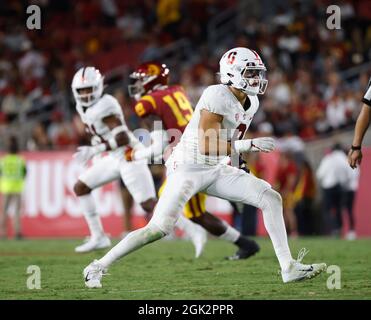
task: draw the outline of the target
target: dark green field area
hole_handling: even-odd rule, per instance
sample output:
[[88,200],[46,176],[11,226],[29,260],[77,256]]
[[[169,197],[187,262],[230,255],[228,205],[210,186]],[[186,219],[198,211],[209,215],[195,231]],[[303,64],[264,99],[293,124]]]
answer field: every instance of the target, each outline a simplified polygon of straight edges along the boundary
[[[303,263],[325,262],[329,265],[338,265],[341,270],[341,290],[329,290],[326,284],[331,274],[326,272],[311,280],[295,283],[283,284],[278,272],[279,266],[269,239],[257,238],[262,250],[259,254],[245,261],[227,261],[222,258],[235,252],[233,245],[217,240],[209,240],[202,257],[197,260],[193,258],[193,246],[188,241],[161,241],[150,245],[124,258],[110,268],[109,275],[103,277],[103,289],[87,289],[84,285],[82,273],[83,268],[94,259],[102,256],[104,251],[81,255],[73,253],[74,247],[81,242],[77,240],[44,240],[0,241],[0,299],[218,299],[371,299],[371,240],[358,240],[350,242],[324,238],[303,238],[289,241],[294,257],[301,248],[306,247],[311,251],[304,259]],[[27,290],[28,265],[38,265],[41,270],[41,290]]]

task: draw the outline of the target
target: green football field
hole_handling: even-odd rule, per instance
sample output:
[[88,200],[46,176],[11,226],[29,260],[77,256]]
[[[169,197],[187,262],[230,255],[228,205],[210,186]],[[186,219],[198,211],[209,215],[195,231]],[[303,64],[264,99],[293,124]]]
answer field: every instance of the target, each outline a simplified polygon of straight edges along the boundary
[[[303,246],[310,250],[303,262],[325,262],[329,265],[339,266],[341,271],[340,277],[341,289],[327,289],[327,282],[333,283],[329,277],[335,275],[328,273],[324,273],[314,279],[297,283],[283,284],[278,271],[278,264],[269,239],[257,238],[262,250],[259,254],[245,261],[227,261],[222,258],[235,252],[234,246],[219,240],[209,240],[202,257],[197,260],[193,258],[193,247],[190,242],[180,240],[176,241],[161,241],[150,245],[128,256],[111,267],[108,275],[103,277],[103,289],[88,289],[84,287],[82,270],[90,261],[101,256],[104,251],[81,255],[73,252],[74,247],[81,242],[77,240],[42,240],[0,241],[0,299],[197,299],[371,299],[371,240],[348,241],[322,238],[303,238],[289,241],[294,256]],[[27,285],[27,269],[31,264],[40,267],[41,289],[28,290]]]

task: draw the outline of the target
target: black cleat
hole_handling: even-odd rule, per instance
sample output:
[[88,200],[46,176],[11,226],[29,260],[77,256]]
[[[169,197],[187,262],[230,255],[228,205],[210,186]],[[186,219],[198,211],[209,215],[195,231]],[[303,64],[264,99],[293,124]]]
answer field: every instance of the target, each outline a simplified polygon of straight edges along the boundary
[[258,244],[253,240],[248,239],[247,237],[242,236],[237,240],[236,245],[240,246],[236,253],[232,256],[226,257],[227,260],[241,260],[246,259],[254,255],[261,250]]

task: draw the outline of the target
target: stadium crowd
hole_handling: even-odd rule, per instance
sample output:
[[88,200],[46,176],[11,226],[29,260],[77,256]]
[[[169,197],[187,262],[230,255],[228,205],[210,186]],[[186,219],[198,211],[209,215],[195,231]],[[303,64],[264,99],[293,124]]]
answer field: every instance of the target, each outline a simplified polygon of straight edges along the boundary
[[[0,67],[0,125],[5,126],[18,121],[31,120],[41,109],[51,110],[49,117],[33,123],[33,139],[28,145],[29,149],[62,148],[76,145],[80,140],[76,138],[81,131],[73,119],[73,106],[70,89],[70,80],[75,70],[81,66],[105,58],[102,54],[109,52],[115,47],[131,43],[140,43],[141,61],[161,58],[161,48],[181,38],[190,38],[193,53],[187,62],[180,62],[172,69],[173,81],[179,81],[186,89],[192,102],[196,103],[203,89],[216,81],[219,55],[226,47],[243,46],[255,48],[261,53],[268,68],[269,89],[263,99],[260,113],[254,122],[256,129],[272,130],[277,137],[289,131],[305,139],[313,139],[329,132],[352,125],[358,112],[360,98],[368,80],[367,74],[362,74],[359,78],[344,84],[341,71],[368,61],[370,55],[371,33],[366,7],[367,1],[343,1],[341,6],[343,30],[327,30],[325,25],[327,1],[287,1],[294,4],[290,10],[284,10],[286,1],[241,2],[252,9],[240,16],[236,31],[219,47],[209,47],[206,21],[227,9],[241,5],[237,0],[223,1],[130,1],[100,0],[64,1],[21,1],[1,2]],[[26,5],[38,3],[43,13],[41,30],[28,30],[18,22],[26,19]],[[122,61],[115,61],[116,67],[129,61],[131,68],[138,62],[125,58],[125,51],[121,51]],[[104,72],[108,72],[106,64],[99,62]],[[121,97],[125,106],[130,104],[126,97]]]
[[[342,29],[329,31],[326,26],[326,9],[330,1],[258,1],[219,0],[213,1],[191,0],[135,0],[129,1],[107,0],[54,1],[48,0],[0,1],[0,135],[11,127],[27,125],[30,131],[22,147],[28,150],[73,149],[78,145],[86,143],[83,125],[75,114],[70,84],[73,73],[82,65],[95,65],[107,74],[116,68],[125,65],[121,75],[122,80],[127,78],[131,68],[141,61],[164,59],[164,49],[180,39],[188,39],[190,47],[185,54],[180,53],[171,64],[171,82],[182,83],[194,106],[205,87],[217,81],[218,62],[221,54],[228,48],[238,46],[254,48],[261,54],[268,70],[268,90],[261,100],[261,107],[250,129],[257,134],[268,133],[284,138],[281,148],[285,153],[277,182],[279,187],[294,195],[301,191],[301,199],[314,197],[311,169],[302,160],[297,167],[297,155],[303,152],[303,141],[322,137],[333,131],[353,126],[359,111],[360,101],[368,80],[367,73],[355,76],[344,71],[369,61],[371,56],[371,12],[368,0],[352,1],[336,1],[340,7]],[[232,18],[229,22],[230,32],[215,43],[210,42],[210,32],[206,23],[224,12],[232,10]],[[114,94],[123,106],[126,119],[132,129],[136,128],[138,123],[127,94],[127,79],[115,86]],[[42,30],[30,30],[18,22],[27,20],[26,7],[31,4],[40,5],[42,14]],[[297,176],[302,177],[292,184],[287,173]],[[307,181],[300,184],[301,178]]]

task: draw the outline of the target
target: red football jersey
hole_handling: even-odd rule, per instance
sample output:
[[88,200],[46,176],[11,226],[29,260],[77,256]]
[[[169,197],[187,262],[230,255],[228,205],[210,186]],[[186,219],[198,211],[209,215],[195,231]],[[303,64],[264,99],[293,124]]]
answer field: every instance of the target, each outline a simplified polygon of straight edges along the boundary
[[140,117],[145,117],[151,114],[159,116],[161,118],[165,130],[172,129],[179,129],[182,133],[193,115],[193,108],[183,88],[177,85],[173,85],[163,89],[154,91],[151,93],[144,96],[136,103],[135,108],[136,114]]

